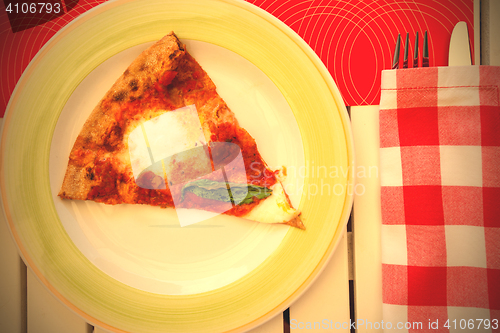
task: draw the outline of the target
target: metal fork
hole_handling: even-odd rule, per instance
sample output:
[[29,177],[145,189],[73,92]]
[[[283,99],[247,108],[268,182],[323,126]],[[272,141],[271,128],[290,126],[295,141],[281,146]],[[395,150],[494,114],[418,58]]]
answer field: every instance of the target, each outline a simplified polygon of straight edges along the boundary
[[[401,43],[401,36],[398,32],[394,54],[393,56],[392,69],[399,69],[399,63]],[[424,35],[422,57],[422,67],[429,67],[429,59],[428,44],[427,31],[425,31]],[[416,31],[415,38],[414,50],[413,61],[413,68],[419,67],[419,35]],[[407,33],[405,42],[404,47],[404,55],[402,68],[408,68],[408,63],[409,41],[409,33]]]

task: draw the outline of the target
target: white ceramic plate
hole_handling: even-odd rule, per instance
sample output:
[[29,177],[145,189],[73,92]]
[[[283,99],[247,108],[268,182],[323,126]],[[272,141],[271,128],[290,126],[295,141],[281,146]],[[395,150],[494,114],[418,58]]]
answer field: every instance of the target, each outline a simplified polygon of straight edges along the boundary
[[[68,307],[91,323],[115,332],[241,332],[260,324],[285,310],[311,283],[319,273],[336,246],[351,209],[354,166],[351,135],[348,117],[338,90],[325,67],[311,49],[296,34],[274,17],[246,2],[233,0],[117,0],[107,2],[82,15],[55,35],[34,58],[19,81],[7,108],[1,140],[0,188],[7,220],[23,258],[43,284]],[[140,217],[149,217],[144,223],[135,218],[121,219],[129,212],[135,217],[137,207],[110,207],[89,203],[61,203],[54,195],[60,183],[69,150],[88,112],[116,78],[114,65],[109,67],[110,73],[98,74],[110,59],[119,59],[124,69],[132,54],[172,30],[194,47],[207,47],[210,51],[195,55],[220,87],[219,91],[245,127],[255,137],[264,156],[272,167],[288,163],[297,167],[295,177],[299,182],[292,199],[301,211],[307,230],[225,220],[221,217],[190,228],[169,227],[175,222],[168,218],[158,220],[158,212],[142,206]],[[253,69],[236,75],[226,71],[226,58],[230,56]],[[198,238],[189,244],[174,244],[175,232]],[[257,104],[263,120],[245,119],[254,108]],[[192,275],[168,270],[180,267],[192,267]],[[222,51],[224,59],[208,59],[215,54]],[[248,89],[252,94],[236,95],[239,89]],[[74,113],[74,105],[80,103],[84,110]],[[262,82],[273,88],[259,89]],[[270,137],[267,128],[272,128],[276,134]],[[104,79],[92,82],[94,74]],[[174,249],[181,251],[174,256],[170,252]],[[224,239],[236,234],[237,239]],[[131,237],[138,230],[140,237]],[[80,94],[89,94],[88,100]]]

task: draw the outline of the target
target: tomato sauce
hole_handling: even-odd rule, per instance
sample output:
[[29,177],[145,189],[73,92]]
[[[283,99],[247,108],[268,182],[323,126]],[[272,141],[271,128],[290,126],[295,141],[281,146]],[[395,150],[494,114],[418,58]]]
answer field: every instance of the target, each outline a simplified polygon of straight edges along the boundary
[[212,136],[214,141],[223,142],[230,142],[236,144],[240,147],[246,170],[248,183],[265,187],[269,187],[277,183],[277,178],[276,177],[277,171],[274,172],[269,169],[263,160],[258,150],[254,139],[243,128],[237,127],[231,123],[224,123],[218,126],[216,134]]
[[100,178],[99,185],[93,186],[88,194],[87,199],[92,200],[115,204],[123,202],[118,193],[118,187],[120,183],[128,182],[128,177],[124,174],[117,172],[114,166],[116,162],[111,158],[106,159],[96,159],[93,174]]
[[136,202],[140,204],[146,204],[155,206],[159,206],[164,208],[169,207],[174,207],[174,204],[171,193],[168,189],[148,189],[137,187],[136,198]]

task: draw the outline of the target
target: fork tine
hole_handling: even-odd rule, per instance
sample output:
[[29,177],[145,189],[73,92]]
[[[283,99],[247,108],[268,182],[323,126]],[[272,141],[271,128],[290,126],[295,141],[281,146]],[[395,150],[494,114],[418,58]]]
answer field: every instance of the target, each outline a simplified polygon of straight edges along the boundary
[[429,59],[428,44],[427,31],[425,31],[423,45],[423,52],[422,63],[422,67],[429,67]]
[[398,69],[399,67],[400,46],[400,35],[398,32],[395,49],[393,57],[392,69]]
[[409,34],[407,31],[406,38],[404,48],[404,53],[403,68],[408,68],[408,60],[409,42]]
[[418,46],[419,42],[419,35],[417,30],[415,37],[414,51],[413,62],[413,67],[416,68],[418,67],[418,62],[419,50]]

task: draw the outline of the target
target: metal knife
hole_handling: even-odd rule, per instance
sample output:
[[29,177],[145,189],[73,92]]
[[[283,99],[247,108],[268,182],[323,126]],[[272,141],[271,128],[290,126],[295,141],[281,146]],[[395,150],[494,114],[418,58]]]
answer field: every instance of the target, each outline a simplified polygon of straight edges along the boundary
[[472,65],[472,61],[469,37],[467,22],[461,21],[455,25],[451,35],[449,51],[448,64],[450,66],[465,66]]

